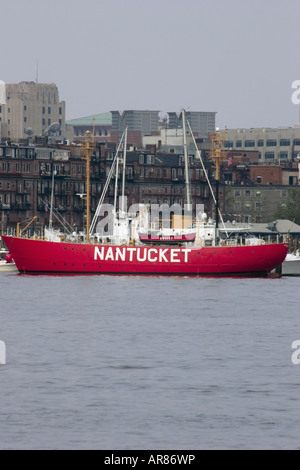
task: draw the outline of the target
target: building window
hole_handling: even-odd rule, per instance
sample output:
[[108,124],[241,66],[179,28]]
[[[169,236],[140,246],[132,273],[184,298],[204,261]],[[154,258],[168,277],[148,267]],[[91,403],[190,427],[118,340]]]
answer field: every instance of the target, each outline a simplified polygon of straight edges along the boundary
[[294,139],[293,143],[294,143],[295,146],[300,146],[300,139]]
[[144,164],[144,155],[139,155],[139,164]]
[[264,145],[264,140],[260,139],[258,141],[258,147],[263,147]]
[[246,197],[250,197],[251,195],[251,191],[249,190],[245,190],[245,195]]
[[48,114],[51,114],[51,107],[48,107]]
[[289,176],[289,183],[290,187],[292,184],[292,186],[297,185],[297,176]]
[[147,155],[147,164],[154,164],[154,155]]
[[260,202],[256,202],[255,205],[255,209],[258,211],[262,210],[261,209],[261,203]]
[[280,160],[284,159],[288,159],[288,152],[280,152],[279,155]]
[[245,147],[255,147],[255,141],[253,140],[246,140],[245,143]]
[[272,147],[277,146],[277,140],[272,139],[268,139],[270,140],[267,140],[267,146],[271,146]]
[[290,146],[290,140],[288,139],[281,139],[280,142],[280,146]]
[[239,190],[236,190],[234,193],[235,197],[239,197],[241,195]]
[[256,178],[256,182],[259,184],[261,184],[262,181],[262,177],[261,176],[257,176]]
[[42,114],[45,114],[45,107],[43,105],[42,110]]
[[236,141],[236,147],[242,147],[242,142],[243,141],[240,140]]
[[59,115],[62,115],[62,109],[63,108],[59,107]]
[[265,159],[268,160],[274,160],[275,156],[274,152],[266,152],[265,155]]
[[224,146],[226,148],[232,148],[233,146],[233,141],[225,141]]

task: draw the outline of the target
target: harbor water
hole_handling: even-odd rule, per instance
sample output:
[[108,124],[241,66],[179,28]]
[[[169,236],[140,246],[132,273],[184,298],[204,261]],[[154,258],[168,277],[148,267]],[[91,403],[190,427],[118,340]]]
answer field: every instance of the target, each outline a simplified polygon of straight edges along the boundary
[[300,364],[293,362],[292,344],[300,338],[300,278],[263,279],[114,276],[27,276],[14,273],[0,273],[0,339],[6,345],[6,364],[0,365],[0,449],[142,449],[153,450],[166,449],[300,449]]

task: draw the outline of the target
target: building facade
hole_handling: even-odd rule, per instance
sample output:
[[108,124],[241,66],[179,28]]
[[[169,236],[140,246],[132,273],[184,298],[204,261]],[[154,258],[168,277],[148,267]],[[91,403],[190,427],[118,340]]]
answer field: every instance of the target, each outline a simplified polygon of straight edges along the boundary
[[6,103],[0,106],[1,134],[2,139],[10,139],[14,141],[19,141],[30,137],[50,135],[59,137],[65,135],[65,101],[60,101],[58,90],[56,84],[45,84],[33,82],[22,82],[17,84],[6,84]]
[[112,112],[103,113],[66,121],[67,129],[72,128],[72,134],[67,136],[70,142],[84,142],[85,140],[86,132],[89,131],[94,137],[96,141],[111,142],[112,118]]
[[[70,146],[40,147],[0,144],[0,208],[2,231],[16,231],[17,224],[36,217],[32,230],[41,233],[43,227],[49,223],[49,212],[52,189],[54,198],[54,207],[71,227],[81,230],[85,224],[85,202],[80,195],[86,194],[86,173],[85,150],[83,146]],[[183,154],[175,154],[153,153],[127,150],[125,191],[128,201],[128,207],[136,203],[153,204],[179,204],[182,208],[187,201],[184,158]],[[91,187],[91,215],[93,216],[95,212],[114,159],[116,149],[107,144],[97,144],[95,152],[91,158],[90,173]],[[189,156],[189,172],[192,204],[195,210],[197,204],[204,204],[208,214],[213,216],[214,204],[199,160],[193,156]],[[114,204],[115,186],[115,175],[107,189],[105,203]],[[224,211],[224,188],[220,189],[220,204]],[[122,173],[120,173],[118,181],[118,195],[121,195]],[[54,225],[59,226],[54,218]]]
[[244,223],[257,223],[270,222],[275,219],[279,208],[286,207],[292,194],[291,191],[297,191],[300,196],[300,187],[292,188],[288,186],[276,185],[271,186],[267,185],[257,185],[245,187],[244,184],[240,186],[227,186],[225,190],[225,202],[226,212],[225,216],[227,220]]
[[158,133],[159,125],[159,111],[145,110],[126,110],[121,113],[118,111],[112,111],[112,123],[111,136],[113,142],[118,143],[127,126],[128,132],[128,139],[132,144],[132,145],[140,148],[142,144],[142,138],[146,135],[154,135]]
[[248,150],[258,150],[260,163],[273,163],[282,164],[296,161],[297,157],[300,152],[300,125],[298,124],[293,127],[265,128],[237,129],[226,129],[226,135],[225,146],[227,149],[231,149],[239,151]]
[[[199,112],[185,111],[186,121],[190,124],[193,134],[198,137],[203,138],[208,138],[209,133],[215,132],[216,126],[216,112]],[[171,129],[177,129],[183,127],[182,120],[183,114],[182,112],[178,113],[174,112],[168,112],[168,127]]]

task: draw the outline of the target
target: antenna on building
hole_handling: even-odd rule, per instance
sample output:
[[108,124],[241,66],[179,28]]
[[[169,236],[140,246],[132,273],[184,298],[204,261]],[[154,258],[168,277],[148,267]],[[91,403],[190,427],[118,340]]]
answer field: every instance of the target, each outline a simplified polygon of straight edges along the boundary
[[36,83],[38,83],[39,77],[39,61],[37,58],[37,62],[36,77]]

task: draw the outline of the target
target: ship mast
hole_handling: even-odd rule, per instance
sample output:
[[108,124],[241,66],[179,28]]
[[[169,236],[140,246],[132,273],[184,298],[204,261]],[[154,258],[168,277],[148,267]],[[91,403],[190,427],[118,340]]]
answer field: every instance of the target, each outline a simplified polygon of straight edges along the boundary
[[86,242],[90,244],[90,164],[91,156],[95,146],[94,147],[94,142],[92,140],[91,135],[89,131],[86,132],[85,141],[85,156],[83,157],[86,161],[86,193],[85,197],[86,203]]
[[183,108],[182,113],[183,133],[184,152],[185,166],[185,171],[186,191],[188,210],[190,210],[191,209],[190,204],[191,206],[190,187],[189,173],[188,156],[187,150],[186,131],[186,122],[185,111]]
[[123,215],[125,211],[125,185],[126,167],[127,147],[127,138],[128,126],[126,126],[125,132],[125,136],[123,154],[123,166],[122,185],[122,196],[121,209]]
[[224,133],[220,132],[221,131],[217,131],[209,134],[210,139],[211,143],[211,159],[214,160],[216,173],[215,172],[216,190],[216,199],[215,203],[216,207],[216,229],[218,229],[219,223],[219,190],[220,172],[221,162],[225,159],[226,155],[224,148],[224,142],[225,138]]

